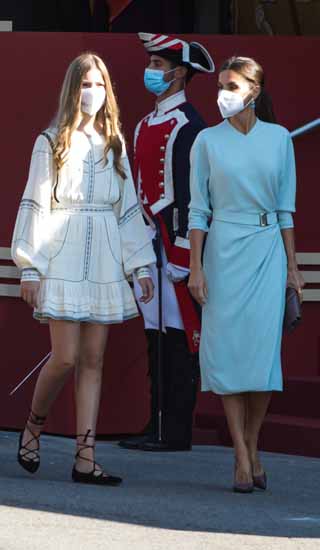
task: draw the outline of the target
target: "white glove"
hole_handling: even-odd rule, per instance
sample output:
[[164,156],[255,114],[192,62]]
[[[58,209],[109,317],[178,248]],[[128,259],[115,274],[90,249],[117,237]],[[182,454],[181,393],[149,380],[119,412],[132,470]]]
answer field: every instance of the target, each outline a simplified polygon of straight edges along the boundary
[[178,282],[183,280],[189,275],[190,271],[188,268],[183,268],[185,267],[178,266],[169,262],[166,267],[166,272],[168,279],[172,282]]

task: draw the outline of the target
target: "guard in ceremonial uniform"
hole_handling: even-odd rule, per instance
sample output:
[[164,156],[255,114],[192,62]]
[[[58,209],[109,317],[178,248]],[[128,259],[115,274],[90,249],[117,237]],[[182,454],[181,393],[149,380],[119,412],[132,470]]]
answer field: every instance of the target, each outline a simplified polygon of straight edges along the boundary
[[[135,152],[134,175],[143,213],[151,238],[160,237],[160,248],[158,252],[162,261],[162,390],[162,436],[159,442],[158,407],[158,337],[159,321],[157,268],[152,266],[152,276],[155,287],[154,299],[148,304],[139,303],[144,319],[148,347],[149,369],[151,384],[151,419],[143,435],[119,442],[120,447],[150,451],[174,451],[191,450],[193,412],[195,404],[199,375],[198,353],[200,334],[200,312],[187,287],[189,271],[188,208],[190,200],[189,179],[189,156],[191,147],[198,133],[207,126],[195,109],[186,99],[185,90],[186,85],[195,73],[214,73],[214,64],[210,55],[204,47],[195,42],[188,43],[180,39],[157,34],[139,33],[139,37],[150,57],[149,67],[145,70],[144,80],[146,88],[157,96],[155,110],[140,121],[135,130]],[[141,294],[136,279],[134,284],[137,300]]]

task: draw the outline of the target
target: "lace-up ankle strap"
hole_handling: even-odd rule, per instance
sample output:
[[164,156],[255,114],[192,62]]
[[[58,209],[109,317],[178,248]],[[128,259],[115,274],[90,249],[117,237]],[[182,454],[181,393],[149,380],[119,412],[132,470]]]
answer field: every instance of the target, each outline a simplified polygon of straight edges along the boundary
[[27,422],[29,422],[34,425],[41,426],[43,426],[45,422],[46,418],[46,416],[40,416],[36,414],[31,410],[30,411],[29,416]]
[[[20,434],[18,454],[18,461],[24,469],[31,473],[35,473],[39,467],[40,461],[39,451],[40,447],[39,440],[42,428],[43,428],[46,417],[35,414],[31,409],[25,428]],[[27,431],[30,435],[29,439],[23,435]],[[30,444],[33,444],[34,448],[30,448]]]
[[[90,444],[86,443],[87,439],[90,438],[95,438],[95,435],[90,435],[91,429],[88,429],[86,433],[87,434],[78,434],[76,435],[77,441],[77,445],[79,448],[77,452],[76,453],[75,458],[79,458],[83,460],[87,461],[95,465],[95,461],[89,458],[81,456],[81,452],[87,449],[94,449],[95,447],[94,443]],[[78,442],[78,437],[84,437],[83,442]]]
[[86,442],[88,438],[94,438],[95,440],[95,436],[94,434],[90,435],[91,429],[88,429],[86,433],[87,434],[78,434],[77,433],[76,438],[84,437],[83,442],[84,443]]

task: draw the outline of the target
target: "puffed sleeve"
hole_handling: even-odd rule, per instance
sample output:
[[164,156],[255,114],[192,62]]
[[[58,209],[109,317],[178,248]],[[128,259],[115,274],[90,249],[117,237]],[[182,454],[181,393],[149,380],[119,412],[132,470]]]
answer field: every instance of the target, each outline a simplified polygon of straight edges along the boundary
[[39,280],[41,275],[45,275],[47,271],[49,262],[49,246],[47,237],[48,233],[48,218],[50,214],[51,206],[51,199],[53,180],[53,170],[52,151],[48,141],[42,134],[36,139],[32,153],[27,183],[20,204],[16,220],[12,239],[11,250],[11,254],[14,262],[22,271],[22,275],[21,280]]
[[210,172],[210,168],[204,136],[205,131],[199,133],[193,144],[190,155],[190,186],[191,200],[189,206],[189,230],[198,229],[207,232],[209,228],[209,221],[212,216],[212,208],[210,202],[210,198],[208,184]]
[[295,160],[293,143],[291,138],[289,132],[286,132],[284,141],[283,156],[280,177],[280,181],[278,203],[278,207],[277,207],[279,223],[281,229],[285,229],[292,228],[294,225],[292,215],[295,210],[296,184],[296,177]]
[[119,175],[119,181],[121,197],[115,208],[115,212],[117,216],[119,228],[122,250],[122,257],[124,270],[127,278],[135,271],[138,278],[149,276],[148,266],[156,262],[155,254],[153,248],[152,241],[147,231],[138,201],[135,189],[130,166],[126,152],[122,157],[122,164],[127,177],[124,181]]

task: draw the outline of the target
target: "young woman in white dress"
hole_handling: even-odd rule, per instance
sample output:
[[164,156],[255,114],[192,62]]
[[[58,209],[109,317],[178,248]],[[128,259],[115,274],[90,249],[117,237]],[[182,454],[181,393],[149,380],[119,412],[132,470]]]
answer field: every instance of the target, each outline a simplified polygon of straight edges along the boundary
[[141,301],[146,303],[153,298],[153,286],[147,266],[155,262],[153,249],[139,208],[119,123],[119,112],[107,68],[101,59],[94,54],[86,53],[76,58],[69,66],[63,83],[57,117],[52,127],[38,136],[33,149],[28,180],[19,208],[12,243],[12,256],[17,266],[22,270],[21,285],[21,296],[34,310],[34,317],[49,324],[52,350],[50,358],[41,371],[36,384],[29,417],[19,439],[18,461],[29,473],[34,473],[40,466],[39,439],[49,409],[72,371],[75,371],[75,390],[77,421],[77,450],[72,475],[73,481],[109,485],[119,485],[121,478],[108,475],[96,464],[94,447],[101,388],[103,360],[109,324],[122,322],[139,314],[128,279],[133,272],[137,275],[142,291]]

